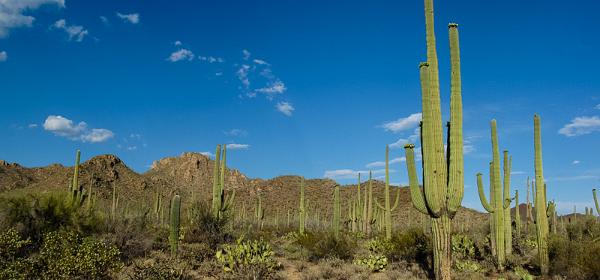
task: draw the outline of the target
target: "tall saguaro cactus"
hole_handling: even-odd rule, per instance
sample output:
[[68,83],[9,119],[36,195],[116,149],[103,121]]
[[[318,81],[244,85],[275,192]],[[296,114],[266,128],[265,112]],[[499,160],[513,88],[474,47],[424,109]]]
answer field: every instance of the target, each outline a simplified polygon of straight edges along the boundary
[[534,136],[535,170],[535,208],[538,250],[538,259],[542,275],[547,275],[549,271],[548,231],[549,231],[548,225],[546,189],[543,172],[542,146],[541,137],[541,122],[540,117],[536,114],[534,117]]
[[515,205],[516,203],[515,212],[515,221],[517,238],[520,238],[521,236],[521,218],[520,214],[519,197],[519,193],[517,189],[515,192]]
[[372,173],[370,170],[369,175],[369,181],[367,189],[368,194],[366,199],[365,197],[366,208],[366,212],[364,221],[365,225],[366,233],[370,236],[372,232],[372,227],[375,221],[374,218],[373,212],[373,208],[372,179]]
[[[299,212],[298,211],[299,218],[299,233],[302,234],[305,232],[305,193],[304,178],[302,178],[301,181],[300,189],[300,193]],[[289,214],[288,216],[288,221],[289,219]]]
[[492,215],[490,226],[493,246],[498,268],[502,270],[505,261],[506,255],[510,255],[512,250],[512,238],[510,212],[510,204],[511,202],[509,190],[508,190],[510,183],[511,163],[512,159],[508,157],[508,152],[504,151],[503,155],[504,163],[504,179],[502,184],[500,169],[500,156],[498,142],[496,119],[490,122],[491,129],[492,151],[493,156],[490,165],[490,203],[486,200],[481,173],[477,173],[477,182],[480,200],[485,209]]
[[391,206],[390,194],[389,177],[389,146],[386,146],[385,165],[385,177],[384,200],[384,207],[376,200],[375,201],[377,205],[380,209],[384,211],[384,217],[385,233],[386,239],[391,239],[392,231],[392,213],[398,206],[399,201],[400,189],[398,188],[394,204],[395,205]]
[[178,249],[178,245],[180,233],[180,220],[181,198],[179,195],[175,195],[171,200],[170,215],[170,233],[169,238],[171,253],[174,257],[177,253]]
[[224,144],[221,152],[221,145],[217,145],[215,156],[215,161],[213,171],[213,178],[212,201],[212,210],[213,216],[218,217],[222,217],[226,211],[228,211],[232,209],[235,196],[235,189],[233,189],[228,199],[226,199],[225,194],[225,184],[226,162],[226,145]]
[[531,222],[533,222],[532,205],[531,206],[530,195],[530,179],[528,176],[527,181],[527,194],[526,198],[527,200],[526,223],[526,233],[529,234],[530,226]]
[[464,192],[464,170],[462,125],[462,104],[458,24],[449,24],[449,34],[451,69],[451,76],[450,121],[448,125],[448,146],[446,155],[444,147],[439,85],[439,78],[434,25],[433,0],[425,0],[426,37],[427,49],[427,62],[420,65],[420,70],[422,94],[422,112],[421,135],[423,162],[423,190],[420,189],[416,171],[414,155],[414,145],[405,146],[412,201],[416,209],[431,217],[431,221],[434,257],[434,270],[436,279],[450,279],[450,269],[452,264],[450,243],[451,237],[451,221],[460,207]]
[[337,239],[339,237],[340,231],[341,208],[340,201],[340,186],[336,184],[334,189],[334,193],[333,214],[333,229],[334,235]]

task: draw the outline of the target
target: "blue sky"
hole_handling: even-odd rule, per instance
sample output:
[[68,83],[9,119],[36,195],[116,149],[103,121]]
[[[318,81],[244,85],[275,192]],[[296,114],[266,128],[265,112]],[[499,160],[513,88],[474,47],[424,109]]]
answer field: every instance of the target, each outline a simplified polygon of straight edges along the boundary
[[[349,184],[357,171],[374,170],[379,177],[386,144],[413,140],[421,101],[417,66],[425,57],[423,1],[344,1],[249,1],[146,1],[4,0],[0,2],[0,158],[28,166],[42,166],[56,162],[71,166],[75,149],[81,148],[85,159],[102,153],[116,154],[139,173],[147,170],[152,161],[186,151],[213,152],[217,142],[230,144],[229,164],[251,177],[268,178],[289,173],[313,178],[330,177]],[[542,120],[545,177],[548,183],[548,198],[555,198],[562,213],[592,205],[591,188],[600,186],[600,83],[598,70],[600,42],[597,32],[600,22],[598,1],[525,1],[480,2],[454,0],[436,2],[436,24],[444,116],[448,118],[449,82],[447,22],[460,23],[465,135],[469,152],[465,157],[465,206],[481,209],[475,184],[476,172],[487,174],[490,157],[489,120],[497,118],[501,148],[513,153],[513,190],[518,188],[524,201],[525,179],[533,173],[533,113],[540,113]],[[403,149],[391,149],[393,183],[407,183]]]

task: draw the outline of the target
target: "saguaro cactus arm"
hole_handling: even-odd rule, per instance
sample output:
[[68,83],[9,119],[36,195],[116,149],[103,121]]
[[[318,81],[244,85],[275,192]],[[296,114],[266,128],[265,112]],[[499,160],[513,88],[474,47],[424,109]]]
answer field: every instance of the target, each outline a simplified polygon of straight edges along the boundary
[[405,150],[406,158],[406,162],[408,171],[410,191],[412,203],[415,208],[420,212],[424,214],[428,214],[424,194],[422,190],[419,185],[418,175],[417,174],[415,161],[414,150],[415,147],[414,144],[408,144],[404,146]]
[[482,205],[486,211],[493,214],[495,209],[489,204],[487,200],[484,192],[484,188],[482,180],[482,175],[483,174],[479,173],[475,176],[477,176],[477,183],[480,201],[481,201]]
[[449,23],[449,35],[451,66],[451,89],[450,112],[451,112],[448,137],[448,208],[450,213],[454,213],[460,208],[464,193],[464,176],[463,129],[461,79],[459,38],[458,33],[458,24],[454,23]]

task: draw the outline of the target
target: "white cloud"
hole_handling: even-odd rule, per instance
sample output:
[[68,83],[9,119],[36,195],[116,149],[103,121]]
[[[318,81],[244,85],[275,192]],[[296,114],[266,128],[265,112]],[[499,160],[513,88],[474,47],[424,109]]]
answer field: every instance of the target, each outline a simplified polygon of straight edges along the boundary
[[390,131],[395,133],[403,131],[414,128],[416,126],[418,126],[422,118],[422,113],[415,113],[405,118],[399,118],[398,120],[385,123],[381,125],[386,131]]
[[595,106],[595,110],[596,109],[600,110],[600,104],[599,104]]
[[277,110],[287,116],[292,116],[293,112],[295,109],[290,102],[278,102],[275,107],[276,107]]
[[227,130],[229,131],[224,131],[223,133],[228,136],[246,136],[248,134],[246,130],[234,128],[235,129]]
[[0,62],[3,62],[7,60],[8,58],[7,52],[5,51],[1,51],[0,54]]
[[31,128],[37,128],[38,126],[38,124],[32,123],[34,124],[29,124],[28,127]]
[[238,69],[237,74],[238,78],[242,83],[242,84],[246,89],[250,86],[250,82],[248,76],[249,71],[251,66],[244,64]]
[[65,19],[61,19],[57,21],[52,25],[52,28],[63,30],[69,35],[69,40],[73,40],[79,42],[83,41],[84,37],[88,35],[89,32],[82,26],[76,25],[67,25],[67,23]]
[[244,49],[242,50],[243,58],[244,60],[248,60],[250,58],[251,54],[248,50]]
[[284,93],[287,89],[284,83],[280,80],[275,80],[277,81],[272,82],[267,86],[262,88],[256,89],[256,91],[262,93],[267,94],[267,98],[272,99],[274,95]]
[[214,157],[214,154],[210,152],[200,152],[200,154],[210,158],[210,157]]
[[572,165],[577,165],[581,163],[579,160],[574,160],[572,163]]
[[103,16],[98,17],[100,18],[101,22],[105,25],[109,25],[109,21],[107,17]]
[[181,46],[182,44],[182,42],[178,40],[174,42],[174,45],[177,46]]
[[140,19],[139,15],[138,13],[126,14],[122,14],[118,12],[115,14],[120,18],[133,24],[138,24]]
[[572,181],[591,180],[595,180],[600,178],[599,176],[595,175],[577,175],[573,176],[555,177],[551,177],[545,180],[547,182],[567,181]]
[[412,134],[407,138],[401,138],[388,146],[392,149],[402,148],[407,144],[411,143],[415,143],[419,140],[420,136],[420,129],[418,126],[414,129],[413,134]]
[[260,59],[255,59],[252,61],[256,64],[261,65],[268,65],[270,64],[265,61]]
[[34,10],[45,4],[53,4],[62,9],[65,5],[65,1],[63,0],[0,0],[0,39],[9,36],[9,30],[13,28],[24,27],[31,27],[35,19],[33,16],[23,14]]
[[[368,168],[379,167],[383,167],[385,166],[385,162],[383,161],[375,161],[377,162],[372,162],[367,164],[366,167]],[[389,165],[397,163],[403,162],[407,161],[405,157],[398,157],[389,161]]]
[[230,144],[226,144],[227,148],[227,149],[232,150],[244,150],[249,148],[251,146],[248,144],[241,144],[234,143]]
[[[325,171],[323,177],[333,179],[352,179],[357,178],[359,172],[360,173],[365,174],[369,173],[369,171],[363,170],[341,169],[337,169],[339,170],[329,170]],[[377,170],[372,170],[372,175],[385,174],[385,169],[379,169]],[[392,169],[389,170],[390,173],[394,173],[396,171]]]
[[180,49],[170,54],[171,55],[166,59],[171,62],[176,62],[184,60],[186,60],[190,61],[194,59],[194,55],[193,52],[187,49]]
[[511,171],[511,175],[523,175],[527,174],[526,172],[522,171]]
[[224,61],[224,59],[220,57],[206,56],[198,56],[198,59],[202,61],[206,61],[210,63],[216,63],[214,62],[223,63]]
[[564,136],[570,137],[584,135],[599,131],[600,131],[600,119],[597,115],[592,117],[577,117],[568,124],[563,127],[559,130],[559,134],[566,135]]
[[113,137],[114,133],[108,129],[96,128],[88,129],[86,122],[80,122],[76,124],[71,120],[58,115],[49,115],[43,125],[44,129],[58,136],[65,137],[75,141],[75,140],[94,143],[103,142]]

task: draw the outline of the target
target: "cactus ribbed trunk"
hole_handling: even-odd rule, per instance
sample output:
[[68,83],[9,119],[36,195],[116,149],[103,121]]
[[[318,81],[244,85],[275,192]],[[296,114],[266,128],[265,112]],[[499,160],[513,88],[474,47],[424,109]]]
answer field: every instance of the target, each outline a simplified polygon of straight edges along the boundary
[[334,193],[333,214],[333,219],[332,223],[333,223],[332,227],[333,227],[334,236],[339,239],[340,229],[341,208],[340,203],[340,186],[336,184],[335,188],[334,189]]
[[169,239],[170,243],[171,253],[173,256],[177,255],[179,238],[180,232],[180,219],[181,199],[179,195],[175,195],[172,199],[171,203],[170,212],[170,234]]
[[302,177],[301,181],[300,192],[299,212],[299,233],[302,234],[305,232],[305,204],[304,206],[305,192],[304,180]]
[[597,196],[596,189],[593,189],[592,192],[593,193],[593,197],[595,204],[597,214],[600,215],[600,207]]
[[427,49],[427,62],[421,63],[420,70],[422,97],[422,111],[421,136],[423,163],[423,189],[419,187],[414,154],[414,145],[410,144],[405,146],[407,167],[409,175],[412,205],[419,211],[429,216],[431,221],[434,261],[435,279],[451,279],[450,270],[452,264],[450,243],[451,237],[451,220],[460,208],[464,193],[464,168],[462,100],[458,24],[448,24],[449,32],[451,74],[450,121],[447,126],[448,134],[447,149],[444,148],[438,70],[438,66],[434,28],[433,0],[425,0],[426,35]]
[[220,175],[219,177],[220,171],[219,173],[221,154],[221,145],[217,145],[216,148],[214,164],[213,171],[213,177],[212,200],[212,213],[214,217],[218,217],[218,211],[220,207],[220,197],[219,199],[220,193]]
[[370,170],[369,174],[368,195],[367,210],[366,221],[366,225],[367,235],[371,236],[372,234],[372,227],[374,223],[373,206],[373,196],[372,189],[373,191],[372,182],[372,173]]
[[546,201],[547,201],[543,171],[543,167],[540,117],[537,115],[534,116],[534,139],[535,161],[535,205],[537,234],[538,252],[538,259],[542,275],[547,275],[549,271],[548,232],[549,230],[548,225]]
[[517,238],[520,238],[521,236],[521,219],[520,212],[519,197],[519,193],[517,189],[515,192],[515,205],[516,203],[515,212],[515,218],[516,232]]
[[398,207],[400,191],[399,187],[397,190],[395,201],[393,206],[391,206],[390,196],[389,173],[389,146],[386,146],[385,165],[385,177],[384,200],[384,207],[376,201],[376,203],[380,209],[384,211],[384,219],[385,233],[386,239],[391,239],[392,231],[393,227],[392,218],[392,212]]
[[508,151],[504,151],[504,191],[503,196],[504,218],[505,250],[506,255],[509,256],[512,254],[512,225],[511,214],[510,184],[512,157],[508,157]]

